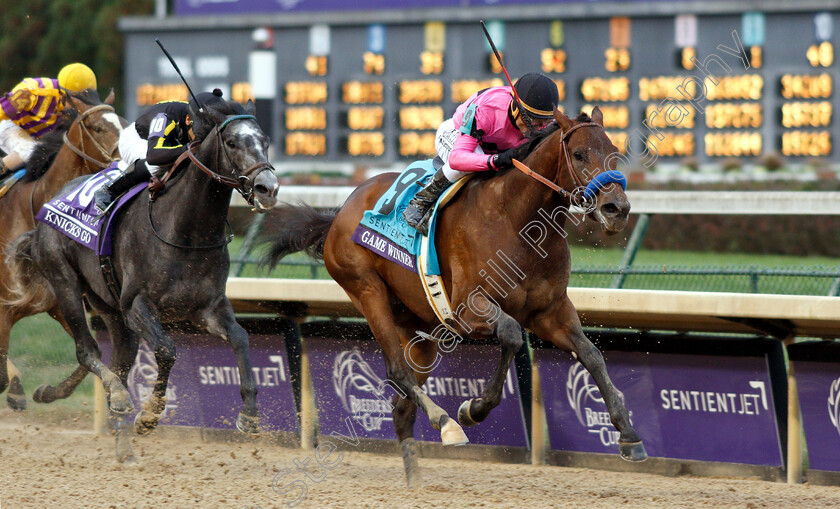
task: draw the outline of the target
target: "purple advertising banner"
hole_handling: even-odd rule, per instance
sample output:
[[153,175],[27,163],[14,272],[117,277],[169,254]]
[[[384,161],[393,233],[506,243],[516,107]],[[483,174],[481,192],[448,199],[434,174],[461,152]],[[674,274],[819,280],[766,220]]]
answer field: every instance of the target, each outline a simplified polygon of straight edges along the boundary
[[[385,384],[386,369],[381,349],[374,340],[341,340],[318,338],[305,338],[317,402],[321,435],[354,433],[361,439],[396,439],[390,402],[395,390]],[[442,354],[442,359],[423,387],[424,391],[453,418],[457,418],[457,411],[463,400],[480,397],[483,389],[498,362],[499,350],[485,346],[460,344],[452,353]],[[476,444],[521,447],[528,447],[528,440],[514,365],[511,367],[499,406],[493,410],[484,422],[474,427],[464,429],[471,443]],[[415,429],[415,439],[440,443],[440,432],[433,428],[422,411],[418,411]]]
[[798,391],[809,460],[810,469],[840,471],[840,364],[816,362],[796,361],[795,366]]
[[[730,357],[611,351],[605,351],[604,355],[611,380],[621,392],[634,426],[644,441],[648,454],[653,457],[777,466],[783,463],[767,363],[765,357]],[[590,374],[567,354],[553,349],[536,349],[535,358],[540,374],[552,449],[558,450],[618,454],[618,433],[612,425],[601,395]]]
[[[365,10],[390,10],[414,8],[461,7],[480,7],[506,5],[519,5],[555,3],[596,3],[616,0],[401,0],[397,2],[390,0],[366,0],[358,2],[349,2],[345,0],[175,0],[175,15],[248,14],[263,13]],[[630,3],[644,3],[661,2],[667,0],[617,0]]]
[[[239,372],[234,354],[229,344],[216,337],[203,335],[171,334],[176,344],[177,359],[170,376],[167,392],[167,403],[159,424],[228,429],[234,429],[237,416],[242,407]],[[263,431],[298,431],[298,424],[288,362],[282,337],[256,334],[250,334],[250,351],[253,371],[258,385],[257,402],[260,414],[260,426]],[[158,371],[153,352],[145,341],[141,341],[137,357],[128,377],[128,388],[137,411],[151,393]],[[99,331],[98,336],[105,363],[110,360],[111,345],[106,332]]]

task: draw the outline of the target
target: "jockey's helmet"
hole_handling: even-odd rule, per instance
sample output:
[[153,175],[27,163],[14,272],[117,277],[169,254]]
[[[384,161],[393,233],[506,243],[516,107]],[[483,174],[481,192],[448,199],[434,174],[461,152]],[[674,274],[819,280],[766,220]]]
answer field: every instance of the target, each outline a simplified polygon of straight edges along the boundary
[[95,73],[89,67],[84,64],[78,62],[69,64],[62,68],[58,76],[58,82],[60,87],[72,91],[81,91],[87,89],[97,89],[97,83]]
[[514,85],[515,89],[523,108],[527,111],[530,116],[545,119],[554,119],[554,109],[559,105],[559,95],[557,86],[553,80],[547,76],[541,73],[528,73],[520,77]]

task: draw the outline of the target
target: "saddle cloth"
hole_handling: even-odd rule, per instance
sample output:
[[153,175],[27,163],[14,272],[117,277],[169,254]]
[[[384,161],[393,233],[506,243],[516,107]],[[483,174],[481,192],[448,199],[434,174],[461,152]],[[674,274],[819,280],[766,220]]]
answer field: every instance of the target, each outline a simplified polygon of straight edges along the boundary
[[120,209],[141,191],[147,184],[139,184],[127,192],[109,209],[109,213],[104,216],[99,213],[95,206],[93,198],[96,191],[121,174],[117,161],[104,170],[92,175],[69,192],[55,197],[44,205],[36,215],[36,219],[44,223],[78,243],[95,251],[97,255],[112,256],[112,220]]
[[402,214],[410,201],[432,176],[442,163],[439,158],[414,162],[402,173],[379,199],[373,209],[365,212],[352,237],[353,241],[379,255],[419,275],[428,301],[442,323],[446,324],[451,323],[452,312],[446,290],[440,276],[441,272],[435,244],[436,221],[440,210],[457,194],[470,177],[463,178],[448,188],[441,196],[435,205],[429,224],[429,236],[423,236],[405,222]]

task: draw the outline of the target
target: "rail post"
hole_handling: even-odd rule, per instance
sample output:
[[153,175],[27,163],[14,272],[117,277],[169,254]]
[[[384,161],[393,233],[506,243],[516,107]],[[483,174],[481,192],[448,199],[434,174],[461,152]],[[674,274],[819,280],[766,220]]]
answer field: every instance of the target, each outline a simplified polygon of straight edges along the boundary
[[543,400],[540,383],[540,377],[536,362],[533,362],[531,372],[532,379],[531,418],[531,463],[535,465],[545,464],[546,457],[546,424]]
[[94,400],[93,404],[94,410],[94,435],[104,435],[109,433],[109,413],[103,384],[100,378],[94,375]]
[[308,356],[308,351],[306,342],[302,337],[301,342],[301,448],[304,450],[310,450],[314,449],[315,441],[315,416],[316,416],[314,391]]
[[[800,405],[794,367],[794,363],[788,358],[788,375],[787,379],[788,391],[787,463],[786,467],[787,481],[788,484],[798,484],[802,483],[802,426]],[[791,337],[785,340],[786,345],[792,344],[795,338]]]

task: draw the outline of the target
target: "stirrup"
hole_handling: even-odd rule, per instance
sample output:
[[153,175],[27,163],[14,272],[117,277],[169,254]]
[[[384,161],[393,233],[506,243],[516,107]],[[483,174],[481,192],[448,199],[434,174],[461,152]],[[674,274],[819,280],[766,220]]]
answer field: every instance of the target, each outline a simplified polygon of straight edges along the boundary
[[417,224],[416,226],[413,226],[418,232],[424,236],[428,236],[429,232],[429,224],[432,214],[434,207],[430,207],[426,212],[422,218]]
[[[104,215],[111,207],[116,200],[112,193],[108,191],[103,187],[94,193],[94,204],[96,209],[100,214],[100,216]],[[102,194],[106,194],[108,199],[101,200],[97,199],[97,195],[101,196]]]

